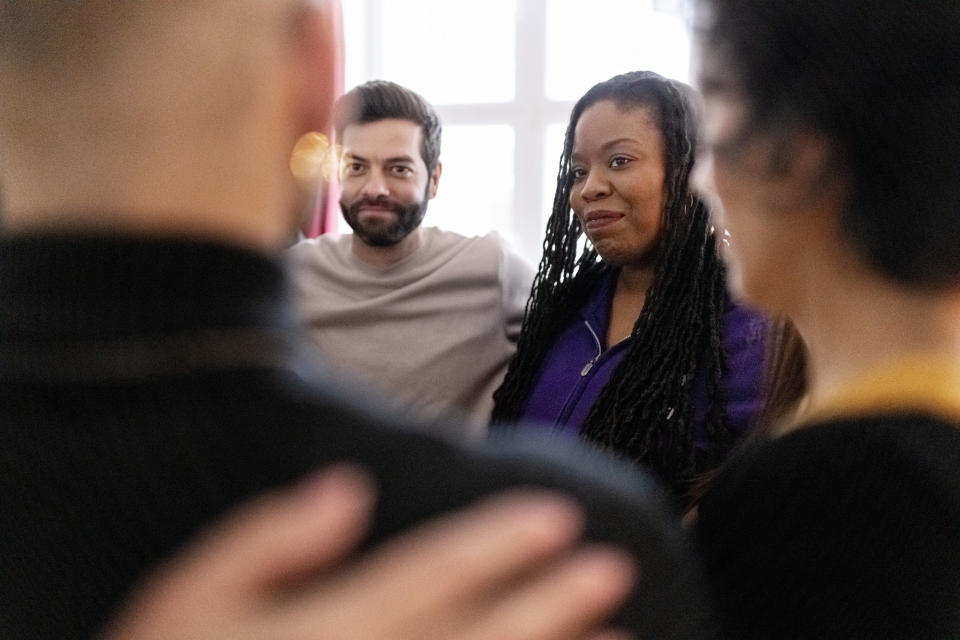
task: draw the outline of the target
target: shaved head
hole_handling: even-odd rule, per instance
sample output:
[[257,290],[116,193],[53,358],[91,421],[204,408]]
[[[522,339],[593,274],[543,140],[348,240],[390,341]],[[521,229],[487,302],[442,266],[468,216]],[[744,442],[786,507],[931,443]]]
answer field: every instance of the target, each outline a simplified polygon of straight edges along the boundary
[[165,100],[176,100],[178,91],[190,92],[198,110],[214,100],[213,88],[224,97],[217,109],[221,119],[243,99],[244,92],[234,90],[244,74],[255,69],[258,35],[254,22],[279,19],[279,7],[290,2],[271,2],[264,0],[72,0],[0,0],[0,84],[14,83],[16,91],[4,91],[5,97],[13,98],[12,109],[18,108],[17,96],[29,97],[40,94],[44,102],[54,99],[68,102],[75,96],[80,104],[70,104],[71,110],[82,110],[101,101],[103,107],[115,106],[128,114],[133,106],[122,94],[132,92],[145,97],[153,93]]
[[0,0],[0,53],[5,66],[46,74],[59,71],[76,71],[78,67],[96,65],[116,42],[117,38],[139,22],[144,13],[157,4],[143,0],[126,0],[120,3],[107,0]]
[[[4,187],[7,228],[38,223],[48,210],[136,211],[140,217],[130,225],[158,228],[161,215],[146,225],[147,210],[207,212],[207,217],[238,216],[244,208],[251,228],[290,201],[289,153],[300,134],[327,126],[332,78],[331,24],[319,1],[299,0],[0,0],[0,177]],[[51,225],[75,224],[76,216],[51,221]],[[114,226],[127,222],[100,218],[95,224]]]

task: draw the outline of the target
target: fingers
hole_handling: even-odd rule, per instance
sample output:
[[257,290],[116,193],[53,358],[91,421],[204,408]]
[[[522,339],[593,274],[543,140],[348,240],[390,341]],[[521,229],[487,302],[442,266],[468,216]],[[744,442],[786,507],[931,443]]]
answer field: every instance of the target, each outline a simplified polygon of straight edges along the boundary
[[342,558],[359,540],[368,523],[374,501],[373,482],[356,467],[342,465],[329,468],[309,477],[290,491],[265,497],[244,508],[206,537],[188,559],[187,565],[196,569],[195,580],[209,581],[211,588],[246,591],[265,585],[279,583],[325,567]]
[[105,638],[146,640],[156,638],[239,637],[231,625],[242,628],[241,620],[245,615],[257,622],[272,619],[267,610],[272,607],[278,585],[290,577],[317,570],[336,561],[352,547],[364,531],[374,500],[372,482],[355,467],[337,466],[312,476],[292,490],[265,495],[242,507],[202,536],[200,540],[154,574],[111,627]]
[[578,507],[565,499],[530,492],[494,497],[455,517],[447,517],[425,528],[417,535],[407,537],[384,548],[379,558],[367,564],[357,575],[358,583],[368,582],[376,575],[388,570],[402,574],[404,578],[394,581],[380,581],[376,589],[383,599],[403,598],[412,610],[440,610],[463,596],[507,578],[570,545],[580,533],[583,522]]
[[[583,522],[579,508],[570,500],[544,492],[525,491],[501,495],[428,524],[386,545],[340,579],[327,584],[315,595],[314,600],[324,602],[322,607],[311,606],[310,599],[304,600],[302,624],[306,627],[333,616],[345,621],[365,618],[368,622],[364,637],[397,637],[384,630],[406,629],[410,637],[431,637],[431,631],[450,611],[465,616],[494,590],[508,585],[549,558],[570,547],[580,533]],[[370,601],[384,603],[374,616],[360,608]]]
[[[636,573],[631,559],[623,553],[610,548],[595,546],[558,561],[549,568],[490,604],[477,618],[477,622],[461,635],[462,640],[488,640],[507,637],[528,640],[571,640],[584,638],[598,626],[628,594],[635,581]],[[607,637],[617,637],[611,632],[606,632]]]
[[[160,573],[122,617],[107,638],[145,640],[286,638],[293,640],[314,638],[325,630],[334,630],[341,640],[416,638],[426,640],[575,640],[624,640],[616,631],[596,631],[606,615],[626,596],[635,578],[631,561],[621,552],[598,546],[570,553],[583,525],[580,509],[570,500],[544,492],[514,492],[495,497],[424,525],[383,546],[351,566],[330,570],[363,533],[374,497],[370,482],[356,469],[338,468],[314,477],[294,491],[274,494],[241,509]],[[296,579],[316,574],[320,586],[308,586]]]

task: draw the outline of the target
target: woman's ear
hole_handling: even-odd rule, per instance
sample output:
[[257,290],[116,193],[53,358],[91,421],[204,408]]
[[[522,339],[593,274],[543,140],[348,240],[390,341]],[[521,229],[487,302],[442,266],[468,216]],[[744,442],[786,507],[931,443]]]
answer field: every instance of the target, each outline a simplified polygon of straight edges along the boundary
[[774,143],[769,153],[767,179],[772,198],[783,208],[807,210],[836,211],[842,210],[848,189],[846,175],[833,147],[822,135],[809,132],[795,132]]

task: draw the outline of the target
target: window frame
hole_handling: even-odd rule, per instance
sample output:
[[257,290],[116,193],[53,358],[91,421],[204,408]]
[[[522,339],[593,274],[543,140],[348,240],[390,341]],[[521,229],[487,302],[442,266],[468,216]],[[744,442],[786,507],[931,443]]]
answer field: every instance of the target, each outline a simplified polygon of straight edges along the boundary
[[[512,211],[508,212],[509,228],[497,230],[508,238],[517,250],[535,265],[540,259],[545,222],[552,206],[552,195],[545,192],[545,171],[555,172],[558,158],[546,158],[546,132],[553,124],[565,128],[575,100],[559,100],[548,98],[546,91],[546,33],[548,0],[516,0],[516,19],[514,24],[515,52],[515,82],[513,99],[505,102],[481,103],[433,104],[444,126],[469,125],[506,125],[514,130],[514,181]],[[350,30],[347,31],[347,89],[369,79],[384,78],[383,19],[385,3],[398,0],[340,0],[363,18],[362,50],[351,49]],[[687,14],[688,0],[653,0],[653,10],[676,14]],[[350,65],[350,51],[357,51],[361,60],[361,65]]]

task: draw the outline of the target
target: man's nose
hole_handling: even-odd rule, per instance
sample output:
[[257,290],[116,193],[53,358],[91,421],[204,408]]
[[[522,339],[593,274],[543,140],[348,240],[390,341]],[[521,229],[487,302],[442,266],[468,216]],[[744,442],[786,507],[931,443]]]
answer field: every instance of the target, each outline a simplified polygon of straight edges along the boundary
[[389,189],[384,176],[379,170],[371,170],[368,174],[366,179],[363,184],[361,191],[361,196],[370,199],[375,199],[379,197],[389,195]]

